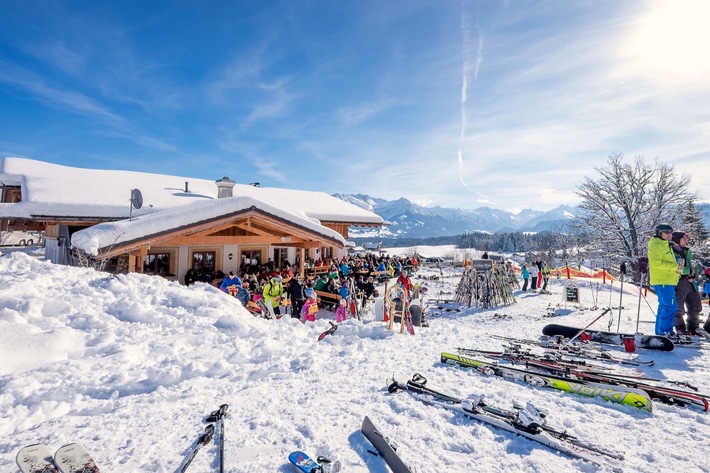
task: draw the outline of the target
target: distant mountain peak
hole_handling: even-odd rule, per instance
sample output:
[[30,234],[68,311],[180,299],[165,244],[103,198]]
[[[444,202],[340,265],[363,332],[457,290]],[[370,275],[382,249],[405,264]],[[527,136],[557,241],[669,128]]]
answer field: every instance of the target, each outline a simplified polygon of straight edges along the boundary
[[[392,224],[380,231],[378,236],[385,238],[423,238],[456,235],[478,231],[492,232],[511,231],[528,231],[535,232],[558,229],[577,213],[577,208],[565,204],[546,212],[532,209],[524,209],[516,213],[484,206],[476,209],[456,209],[437,206],[425,207],[414,203],[403,197],[391,201],[364,194],[338,194],[333,196],[379,215]],[[354,227],[350,232],[352,237],[358,237],[363,230]]]

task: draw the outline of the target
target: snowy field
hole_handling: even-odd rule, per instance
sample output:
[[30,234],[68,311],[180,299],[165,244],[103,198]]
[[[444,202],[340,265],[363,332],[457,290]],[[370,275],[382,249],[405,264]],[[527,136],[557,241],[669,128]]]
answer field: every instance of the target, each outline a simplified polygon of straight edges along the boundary
[[[0,256],[0,472],[16,472],[15,457],[19,447],[41,441],[54,450],[69,442],[80,442],[91,452],[103,472],[176,472],[205,426],[202,418],[221,404],[230,404],[225,438],[226,472],[294,472],[286,457],[294,449],[341,460],[344,472],[388,472],[359,431],[365,414],[386,434],[398,442],[401,456],[419,472],[593,472],[610,470],[559,454],[540,445],[441,408],[429,406],[404,393],[388,395],[385,381],[392,376],[404,382],[417,372],[427,377],[432,388],[462,397],[483,393],[489,404],[509,409],[513,401],[531,401],[550,412],[549,422],[595,444],[625,453],[624,472],[681,471],[685,473],[709,472],[710,415],[699,410],[656,404],[652,413],[603,401],[521,384],[439,363],[440,353],[462,347],[500,350],[503,342],[490,337],[494,334],[536,339],[548,322],[584,326],[602,312],[591,308],[595,294],[599,306],[619,306],[619,282],[596,289],[596,282],[581,281],[581,306],[565,305],[561,296],[563,280],[553,280],[552,295],[516,293],[516,305],[485,310],[463,308],[461,312],[441,310],[433,298],[452,299],[460,270],[446,270],[441,281],[425,279],[439,270],[424,269],[415,280],[429,286],[429,328],[417,328],[417,335],[392,333],[369,311],[363,321],[349,320],[321,342],[316,340],[335,314],[322,310],[316,323],[304,324],[292,319],[270,321],[254,318],[234,299],[203,283],[189,288],[157,278],[136,274],[113,276],[91,270],[53,265],[17,252]],[[710,351],[681,348],[669,353],[640,350],[632,356],[619,349],[618,354],[656,360],[655,366],[642,369],[648,377],[690,382],[710,394]],[[648,305],[628,283],[624,287],[621,316],[622,331],[634,331],[640,306],[641,331],[652,333],[654,298],[649,294]],[[199,452],[189,471],[214,472],[218,465],[218,446],[214,442]],[[605,316],[595,327],[606,329],[611,318]],[[615,329],[619,310],[611,312]]]

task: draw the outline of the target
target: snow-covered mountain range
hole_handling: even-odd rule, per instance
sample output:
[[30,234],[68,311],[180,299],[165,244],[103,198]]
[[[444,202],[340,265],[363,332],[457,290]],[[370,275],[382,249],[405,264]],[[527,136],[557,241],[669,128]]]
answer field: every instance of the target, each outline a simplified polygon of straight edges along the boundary
[[[379,236],[389,238],[421,238],[458,235],[475,231],[495,232],[518,231],[537,232],[547,230],[559,230],[569,219],[574,217],[577,211],[576,207],[563,205],[546,212],[529,209],[525,209],[518,213],[486,207],[471,210],[454,208],[432,207],[423,207],[403,198],[392,201],[361,194],[333,194],[337,198],[371,211],[392,223],[383,229]],[[350,237],[369,236],[356,229],[351,229]]]
[[[350,238],[424,238],[452,236],[479,231],[495,233],[519,231],[526,232],[558,231],[564,227],[567,222],[578,214],[579,210],[577,206],[561,205],[549,211],[525,209],[517,213],[486,207],[482,207],[471,210],[455,208],[433,207],[423,207],[403,198],[391,201],[362,194],[332,194],[337,198],[376,213],[391,224],[378,231],[356,228],[350,228]],[[696,203],[697,208],[707,227],[710,228],[710,203]]]

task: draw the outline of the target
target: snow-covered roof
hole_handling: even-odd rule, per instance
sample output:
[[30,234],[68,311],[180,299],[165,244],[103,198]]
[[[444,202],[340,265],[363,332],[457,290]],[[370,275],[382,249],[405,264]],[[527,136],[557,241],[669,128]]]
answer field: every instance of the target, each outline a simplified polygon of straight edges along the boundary
[[[0,165],[0,185],[21,186],[22,202],[11,204],[0,204],[0,218],[37,218],[41,216],[52,218],[73,217],[108,219],[129,218],[131,189],[139,189],[143,197],[144,207],[138,210],[133,209],[133,217],[200,202],[217,200],[217,185],[211,180],[129,171],[75,168],[25,158],[5,157]],[[233,190],[233,196],[252,198],[293,215],[314,220],[369,225],[382,225],[383,219],[374,213],[321,192],[262,187],[236,183]]]
[[188,205],[134,218],[129,220],[101,223],[74,233],[71,239],[72,245],[92,255],[96,255],[100,249],[122,244],[176,230],[203,222],[235,214],[241,211],[256,210],[284,220],[330,239],[338,241],[342,246],[347,242],[339,233],[323,226],[304,216],[291,213],[250,197],[232,197],[192,203]]

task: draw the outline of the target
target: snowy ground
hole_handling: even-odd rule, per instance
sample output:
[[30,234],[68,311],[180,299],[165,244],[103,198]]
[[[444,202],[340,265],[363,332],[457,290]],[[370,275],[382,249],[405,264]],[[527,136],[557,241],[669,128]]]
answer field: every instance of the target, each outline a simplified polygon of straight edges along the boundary
[[[269,321],[255,318],[242,309],[238,301],[204,284],[187,288],[158,278],[134,274],[115,277],[90,270],[53,265],[17,252],[0,257],[0,472],[14,472],[16,451],[28,443],[43,442],[53,450],[66,443],[78,441],[92,453],[104,472],[176,472],[204,427],[203,416],[227,402],[231,416],[226,421],[226,472],[292,472],[286,456],[295,449],[342,460],[344,472],[387,472],[383,460],[367,452],[373,448],[360,433],[361,420],[367,414],[384,433],[398,442],[401,456],[420,472],[576,471],[591,472],[608,470],[561,454],[441,408],[427,406],[404,393],[391,395],[385,390],[388,376],[404,382],[417,372],[427,377],[432,387],[464,398],[473,393],[484,393],[489,404],[508,408],[514,400],[531,400],[551,413],[549,421],[593,443],[625,452],[624,472],[682,471],[686,473],[709,471],[710,415],[698,410],[655,404],[653,413],[590,398],[537,388],[440,364],[439,353],[463,346],[499,350],[503,344],[490,334],[536,339],[544,325],[553,322],[584,326],[601,312],[562,304],[561,281],[553,281],[552,295],[519,294],[514,306],[486,310],[440,311],[429,301],[431,328],[418,328],[416,336],[388,332],[384,323],[374,321],[371,311],[363,322],[349,320],[332,336],[316,341],[334,314],[322,310],[316,322],[305,325],[295,320]],[[710,351],[679,348],[669,353],[638,350],[637,355],[656,360],[656,366],[643,370],[650,377],[689,381],[710,394]],[[642,332],[653,332],[652,311],[633,286],[624,286],[621,329],[634,331],[639,304]],[[443,281],[428,281],[430,298],[451,298],[459,277],[450,269]],[[211,444],[199,453],[189,471],[212,472],[218,466],[217,444]],[[619,282],[600,288],[597,304],[619,306]],[[581,281],[582,307],[591,307],[596,282]],[[545,317],[549,307],[557,310],[554,318]],[[605,317],[596,326],[606,328],[609,317]],[[425,270],[420,276],[435,274],[436,270]]]

